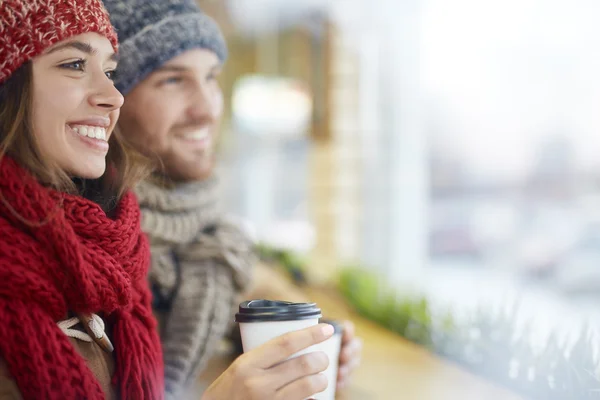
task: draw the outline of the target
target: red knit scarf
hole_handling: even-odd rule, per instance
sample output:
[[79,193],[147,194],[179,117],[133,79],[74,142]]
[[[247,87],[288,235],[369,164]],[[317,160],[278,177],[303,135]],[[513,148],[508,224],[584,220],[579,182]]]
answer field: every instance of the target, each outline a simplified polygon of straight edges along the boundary
[[[81,197],[61,194],[43,187],[11,159],[6,156],[0,163],[0,194],[4,199],[0,204],[0,352],[25,399],[104,399],[103,391],[89,368],[57,324],[69,312],[100,313],[107,317],[112,329],[112,339],[115,349],[116,369],[113,382],[121,399],[163,399],[163,373],[161,347],[151,309],[151,299],[146,280],[150,254],[148,244],[140,229],[140,211],[133,193],[125,195],[118,207],[114,219],[109,219],[98,205]],[[50,218],[48,222],[34,228],[22,221],[41,222]]]

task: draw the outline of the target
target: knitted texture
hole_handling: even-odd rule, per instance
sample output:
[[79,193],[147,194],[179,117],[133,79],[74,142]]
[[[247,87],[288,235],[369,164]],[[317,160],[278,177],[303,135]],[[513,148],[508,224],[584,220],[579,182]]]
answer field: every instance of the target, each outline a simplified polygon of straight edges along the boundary
[[0,164],[0,353],[25,399],[104,399],[104,394],[98,382],[81,357],[57,324],[70,312],[103,314],[112,328],[112,341],[115,348],[116,370],[113,382],[121,400],[162,399],[164,391],[161,346],[151,308],[151,294],[147,286],[146,276],[149,263],[148,243],[140,228],[140,213],[134,194],[126,194],[115,211],[114,219],[109,219],[98,205],[81,197],[59,193],[41,186],[33,177],[9,157],[4,157]]
[[152,257],[150,277],[155,295],[155,310],[163,319],[161,334],[164,354],[166,397],[170,399],[181,399],[183,393],[193,383],[231,325],[233,312],[240,300],[239,295],[249,284],[255,259],[254,244],[250,237],[235,220],[221,213],[216,207],[217,201],[215,181],[191,183],[168,189],[152,181],[146,181],[136,188],[142,211],[142,228],[150,237]]
[[111,15],[111,20],[119,34],[121,46],[121,55],[115,83],[117,88],[125,95],[148,75],[176,56],[188,50],[196,48],[203,48],[211,50],[216,53],[220,60],[224,62],[227,56],[227,49],[225,41],[219,28],[215,21],[201,11],[195,0],[105,0],[104,3]]
[[38,55],[51,46],[70,37],[85,33],[96,32],[108,38],[116,51],[118,46],[117,36],[110,23],[108,14],[100,0],[0,0],[0,85],[24,63]]

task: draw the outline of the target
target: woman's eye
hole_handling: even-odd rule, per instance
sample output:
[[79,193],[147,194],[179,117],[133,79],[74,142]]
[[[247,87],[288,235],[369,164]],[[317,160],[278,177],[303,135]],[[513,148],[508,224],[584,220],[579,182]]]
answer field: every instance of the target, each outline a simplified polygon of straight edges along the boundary
[[78,60],[69,63],[61,64],[60,67],[62,68],[75,70],[80,71],[84,71],[85,67],[85,60]]

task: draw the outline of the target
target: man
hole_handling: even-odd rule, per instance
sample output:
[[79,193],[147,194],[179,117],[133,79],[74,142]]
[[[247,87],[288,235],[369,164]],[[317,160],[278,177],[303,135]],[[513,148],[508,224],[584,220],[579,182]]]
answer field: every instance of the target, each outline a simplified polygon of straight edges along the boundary
[[[238,223],[218,210],[214,178],[215,150],[223,108],[223,96],[217,79],[227,56],[226,44],[217,24],[200,10],[192,0],[104,0],[120,39],[120,59],[116,85],[126,98],[119,122],[120,133],[136,148],[156,163],[154,175],[136,189],[142,210],[142,227],[151,240],[152,254],[150,278],[155,298],[154,305],[159,321],[165,361],[165,383],[168,397],[177,398],[193,382],[226,333],[242,292],[248,288],[254,261],[254,244]],[[345,337],[340,382],[344,382],[360,355],[360,343],[351,332]],[[280,387],[285,384],[273,371],[270,380],[279,382]],[[242,377],[232,376],[230,380],[236,386]],[[223,385],[214,391],[224,398]]]

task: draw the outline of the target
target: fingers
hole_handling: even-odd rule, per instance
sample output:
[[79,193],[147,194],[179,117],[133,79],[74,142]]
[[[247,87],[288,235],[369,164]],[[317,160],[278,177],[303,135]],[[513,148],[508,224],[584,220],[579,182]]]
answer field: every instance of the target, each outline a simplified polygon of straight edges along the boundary
[[352,372],[357,368],[360,363],[360,359],[361,358],[357,357],[345,365],[341,365],[338,370],[337,385],[339,389],[346,387],[350,379]]
[[343,344],[352,340],[355,336],[355,327],[354,325],[351,321],[347,320],[343,322],[343,327],[342,344]]
[[360,363],[363,343],[361,339],[357,338],[354,338],[350,341],[345,343],[342,348],[340,355],[337,382],[337,388],[341,390],[341,389],[345,388],[350,380],[351,373],[357,368]]
[[304,377],[293,382],[285,386],[276,392],[276,400],[302,400],[321,392],[327,388],[328,384],[326,376],[323,374],[317,374]]
[[270,368],[267,372],[278,377],[278,385],[277,390],[303,377],[317,374],[326,370],[329,364],[329,360],[327,356],[324,352],[312,352],[283,362],[274,367]]
[[333,335],[334,331],[333,326],[326,324],[319,324],[302,330],[291,332],[271,340],[252,351],[247,354],[252,357],[252,362],[260,368],[267,369],[287,359],[294,354],[315,344],[321,343]]
[[362,341],[358,338],[354,338],[353,340],[343,345],[340,353],[339,360],[339,364],[343,365],[353,360],[354,358],[359,357],[362,351],[362,345],[363,347]]

